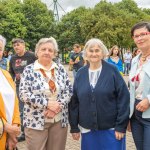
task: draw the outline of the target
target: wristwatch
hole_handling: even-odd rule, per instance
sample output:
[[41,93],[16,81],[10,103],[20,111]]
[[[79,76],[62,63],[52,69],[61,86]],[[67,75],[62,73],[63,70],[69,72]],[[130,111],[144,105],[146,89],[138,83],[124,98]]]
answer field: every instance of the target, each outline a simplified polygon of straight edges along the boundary
[[4,124],[2,118],[0,116],[0,139],[3,135],[4,129]]

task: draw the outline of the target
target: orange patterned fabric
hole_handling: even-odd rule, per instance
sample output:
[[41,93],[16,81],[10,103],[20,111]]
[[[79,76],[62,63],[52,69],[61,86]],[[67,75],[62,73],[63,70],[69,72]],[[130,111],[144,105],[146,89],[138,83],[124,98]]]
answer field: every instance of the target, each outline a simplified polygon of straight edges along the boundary
[[48,77],[43,69],[40,69],[41,72],[47,81],[49,85],[50,90],[53,94],[56,90],[56,86],[54,81],[53,81],[55,78],[54,71],[54,67],[51,71],[51,73],[52,77],[50,78]]

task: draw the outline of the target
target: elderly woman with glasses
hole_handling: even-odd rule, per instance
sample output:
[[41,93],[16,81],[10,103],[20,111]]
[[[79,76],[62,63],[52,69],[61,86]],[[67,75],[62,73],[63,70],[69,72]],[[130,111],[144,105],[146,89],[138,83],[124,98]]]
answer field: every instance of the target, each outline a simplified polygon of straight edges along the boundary
[[56,64],[53,60],[58,50],[58,46],[55,39],[51,37],[52,38],[44,38],[40,39],[36,46],[35,53],[38,59],[32,64],[27,66],[24,71],[21,77],[20,90],[20,98],[24,103],[24,120],[25,134],[27,146],[27,150],[65,150],[66,139],[67,135],[68,119],[68,104],[70,100],[72,93],[72,86],[70,82],[67,74],[64,67],[60,64]]
[[150,148],[150,139],[149,141],[150,133],[150,22],[140,22],[133,26],[131,30],[131,36],[132,36],[137,47],[141,51],[137,56],[133,58],[131,66],[131,70],[129,75],[130,87],[130,117],[131,117],[130,121],[131,125],[131,129],[137,150],[149,150]]
[[[19,110],[18,101],[15,90],[15,85],[13,81],[13,80],[8,72],[2,69],[0,69],[0,150],[5,150],[7,146],[7,148],[10,150],[16,149],[17,139],[16,137],[20,134],[20,115]],[[6,41],[4,37],[0,35],[0,50],[2,50],[3,52],[6,42]]]
[[82,68],[78,71],[74,82],[73,91],[73,95],[69,104],[69,119],[71,127],[71,132],[74,140],[79,140],[80,132],[82,137],[81,144],[81,150],[125,150],[125,133],[129,118],[129,93],[126,84],[123,79],[118,70],[114,65],[110,64],[103,60],[107,53],[107,49],[101,40],[93,38],[89,40],[85,45],[85,55],[89,63],[89,64]]

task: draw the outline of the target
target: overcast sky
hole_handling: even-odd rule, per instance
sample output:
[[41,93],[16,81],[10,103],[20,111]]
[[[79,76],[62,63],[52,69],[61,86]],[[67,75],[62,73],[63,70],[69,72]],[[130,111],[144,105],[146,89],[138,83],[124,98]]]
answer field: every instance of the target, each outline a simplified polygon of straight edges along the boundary
[[[65,11],[66,12],[68,12],[74,9],[80,7],[78,6],[93,7],[99,2],[101,1],[99,0],[58,0],[58,2],[60,5]],[[135,1],[138,5],[139,7],[146,8],[150,8],[150,0],[135,0]],[[50,5],[53,4],[53,0],[42,0],[42,2],[46,3],[48,7],[48,8],[53,10],[54,5]],[[64,13],[60,7],[58,6],[59,13],[60,15],[64,14]],[[119,2],[122,0],[107,0],[110,2]]]

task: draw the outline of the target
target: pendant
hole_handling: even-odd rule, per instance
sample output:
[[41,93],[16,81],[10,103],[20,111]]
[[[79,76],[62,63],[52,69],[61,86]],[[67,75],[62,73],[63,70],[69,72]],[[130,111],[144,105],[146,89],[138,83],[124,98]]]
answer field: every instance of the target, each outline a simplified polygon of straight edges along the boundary
[[143,57],[141,58],[143,62],[146,61],[146,57]]

